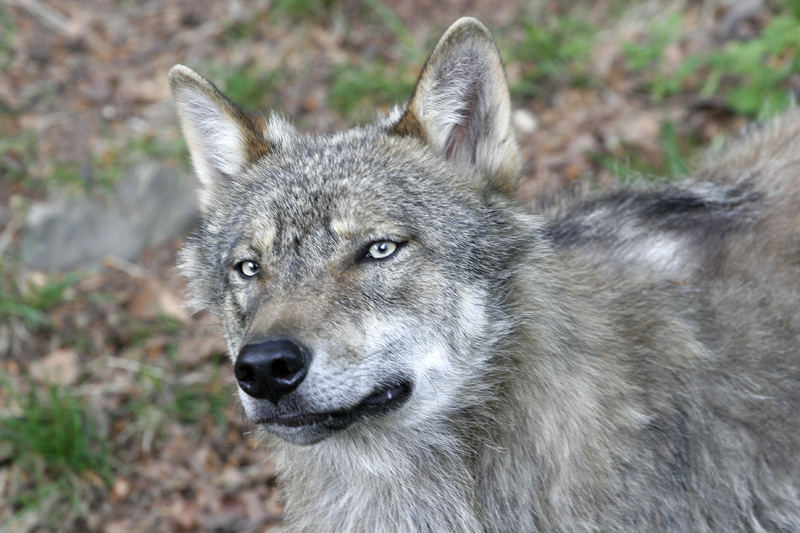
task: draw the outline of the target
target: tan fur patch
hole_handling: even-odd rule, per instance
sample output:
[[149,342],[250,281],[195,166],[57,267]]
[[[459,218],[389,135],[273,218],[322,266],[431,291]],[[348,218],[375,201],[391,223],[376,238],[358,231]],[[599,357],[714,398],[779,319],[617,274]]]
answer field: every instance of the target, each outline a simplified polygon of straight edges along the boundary
[[349,219],[333,219],[330,225],[331,229],[338,235],[345,239],[351,238],[357,229],[357,227],[354,221]]
[[416,137],[424,141],[428,142],[424,129],[422,125],[413,110],[409,108],[399,121],[390,129],[389,133],[398,136],[407,136]]
[[267,226],[261,230],[261,235],[260,244],[263,251],[269,250],[273,245],[274,241],[277,231],[274,226]]

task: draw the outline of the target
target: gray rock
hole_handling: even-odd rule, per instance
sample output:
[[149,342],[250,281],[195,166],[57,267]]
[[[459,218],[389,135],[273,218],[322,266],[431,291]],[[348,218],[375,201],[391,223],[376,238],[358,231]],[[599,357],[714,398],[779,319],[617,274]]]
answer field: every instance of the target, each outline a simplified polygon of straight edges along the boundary
[[179,170],[165,167],[154,161],[142,161],[130,170],[117,184],[111,197],[105,201],[83,198],[45,202],[33,205],[28,214],[21,242],[21,260],[23,265],[46,272],[98,268],[106,256],[118,257],[134,261],[144,249],[169,239],[184,235],[193,222],[196,214],[195,178]]

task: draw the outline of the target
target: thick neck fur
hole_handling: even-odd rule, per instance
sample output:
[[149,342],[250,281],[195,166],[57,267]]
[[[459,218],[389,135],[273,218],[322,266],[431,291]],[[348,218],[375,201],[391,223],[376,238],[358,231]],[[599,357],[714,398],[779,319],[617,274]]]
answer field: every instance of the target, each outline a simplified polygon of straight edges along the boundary
[[296,531],[410,532],[415,531],[478,531],[482,528],[477,517],[473,495],[467,492],[475,483],[474,457],[464,457],[463,435],[459,435],[454,427],[457,420],[426,425],[425,431],[409,428],[407,432],[351,431],[346,436],[335,435],[311,447],[299,447],[275,442],[276,459],[284,485],[284,493],[289,530]]

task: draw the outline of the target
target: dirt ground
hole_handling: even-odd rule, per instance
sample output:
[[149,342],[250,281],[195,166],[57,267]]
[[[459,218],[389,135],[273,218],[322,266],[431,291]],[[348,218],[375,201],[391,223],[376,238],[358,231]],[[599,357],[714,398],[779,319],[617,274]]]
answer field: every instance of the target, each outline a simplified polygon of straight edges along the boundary
[[147,158],[178,175],[191,172],[169,96],[166,73],[174,63],[184,63],[207,76],[248,107],[281,109],[306,131],[327,132],[365,120],[405,96],[439,34],[460,15],[478,16],[495,34],[505,58],[515,106],[514,123],[525,160],[519,195],[534,206],[541,196],[573,187],[606,187],[617,182],[646,182],[656,174],[676,178],[686,173],[705,151],[750,121],[778,111],[784,98],[800,91],[800,36],[800,5],[765,1],[644,2],[605,0],[594,2],[454,0],[145,0],[5,0],[0,11],[0,533],[36,531],[266,531],[280,520],[281,508],[268,449],[252,435],[236,401],[233,376],[215,316],[189,313],[182,305],[184,282],[174,262],[184,234],[152,243],[136,258],[115,257],[68,272],[48,272],[26,263],[20,252],[31,209],[39,202],[82,197],[113,203],[114,183]]

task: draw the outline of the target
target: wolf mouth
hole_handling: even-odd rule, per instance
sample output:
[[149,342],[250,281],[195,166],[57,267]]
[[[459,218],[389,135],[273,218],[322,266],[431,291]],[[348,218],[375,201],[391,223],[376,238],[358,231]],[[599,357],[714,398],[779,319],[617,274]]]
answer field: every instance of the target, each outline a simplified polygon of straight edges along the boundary
[[405,380],[395,384],[381,387],[364,398],[352,408],[327,412],[315,413],[298,413],[280,414],[273,418],[259,420],[258,423],[281,426],[289,428],[298,428],[322,425],[329,429],[343,429],[355,421],[366,416],[386,414],[399,408],[410,397],[412,389],[411,382]]

